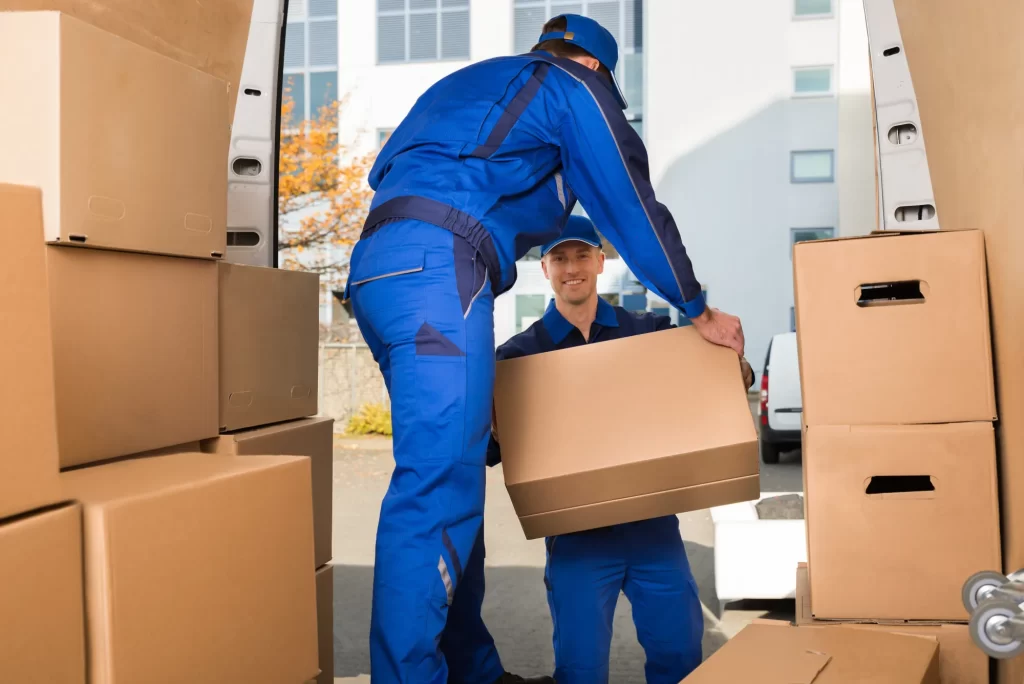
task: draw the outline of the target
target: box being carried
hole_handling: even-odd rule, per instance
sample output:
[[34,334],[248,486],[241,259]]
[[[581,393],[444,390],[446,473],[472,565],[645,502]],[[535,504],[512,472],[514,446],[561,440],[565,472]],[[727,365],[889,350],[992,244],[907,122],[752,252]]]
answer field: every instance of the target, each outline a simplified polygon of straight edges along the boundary
[[503,361],[497,364],[495,402],[506,488],[528,539],[583,530],[759,498],[759,470],[756,435],[737,356],[732,350],[705,342],[693,328],[685,327]]

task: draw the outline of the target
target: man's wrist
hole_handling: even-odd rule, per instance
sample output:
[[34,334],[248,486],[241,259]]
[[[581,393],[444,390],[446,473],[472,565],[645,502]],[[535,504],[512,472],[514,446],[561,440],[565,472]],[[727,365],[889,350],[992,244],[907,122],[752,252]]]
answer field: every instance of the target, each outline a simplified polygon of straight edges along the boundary
[[709,322],[711,319],[711,313],[710,309],[705,306],[704,310],[698,315],[690,318],[691,322],[696,325],[697,325]]

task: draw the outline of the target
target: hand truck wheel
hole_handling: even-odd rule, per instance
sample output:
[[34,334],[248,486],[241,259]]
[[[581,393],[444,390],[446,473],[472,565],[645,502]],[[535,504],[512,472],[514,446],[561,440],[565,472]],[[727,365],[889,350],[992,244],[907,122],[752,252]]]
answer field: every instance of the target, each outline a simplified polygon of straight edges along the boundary
[[991,657],[999,659],[1008,659],[1016,657],[1024,653],[1024,613],[1013,601],[994,600],[984,602],[971,617],[969,628],[972,638],[977,646]]

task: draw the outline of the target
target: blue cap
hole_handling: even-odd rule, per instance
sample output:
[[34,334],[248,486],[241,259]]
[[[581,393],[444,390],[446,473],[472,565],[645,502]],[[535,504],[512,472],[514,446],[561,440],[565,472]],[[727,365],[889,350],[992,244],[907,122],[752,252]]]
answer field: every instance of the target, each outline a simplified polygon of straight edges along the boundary
[[552,249],[562,243],[573,241],[583,242],[594,247],[602,247],[601,241],[592,221],[588,217],[577,215],[570,215],[564,228],[558,238],[542,246],[541,251],[541,256],[545,255]]
[[615,78],[615,71],[619,53],[617,43],[613,35],[596,21],[591,18],[575,14],[564,14],[554,18],[564,18],[566,22],[566,28],[565,32],[558,31],[542,34],[538,40],[539,43],[549,40],[561,39],[568,43],[574,44],[585,50],[596,58],[611,73],[615,94],[622,108],[626,109],[628,104]]

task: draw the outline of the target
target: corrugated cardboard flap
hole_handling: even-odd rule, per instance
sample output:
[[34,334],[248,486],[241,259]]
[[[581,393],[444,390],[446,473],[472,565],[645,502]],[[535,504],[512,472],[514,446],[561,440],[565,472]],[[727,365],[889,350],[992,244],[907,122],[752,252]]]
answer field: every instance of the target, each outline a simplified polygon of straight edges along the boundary
[[831,660],[831,656],[825,653],[811,650],[803,650],[796,654],[792,659],[778,665],[769,675],[771,682],[777,684],[811,684],[818,679],[818,676]]

